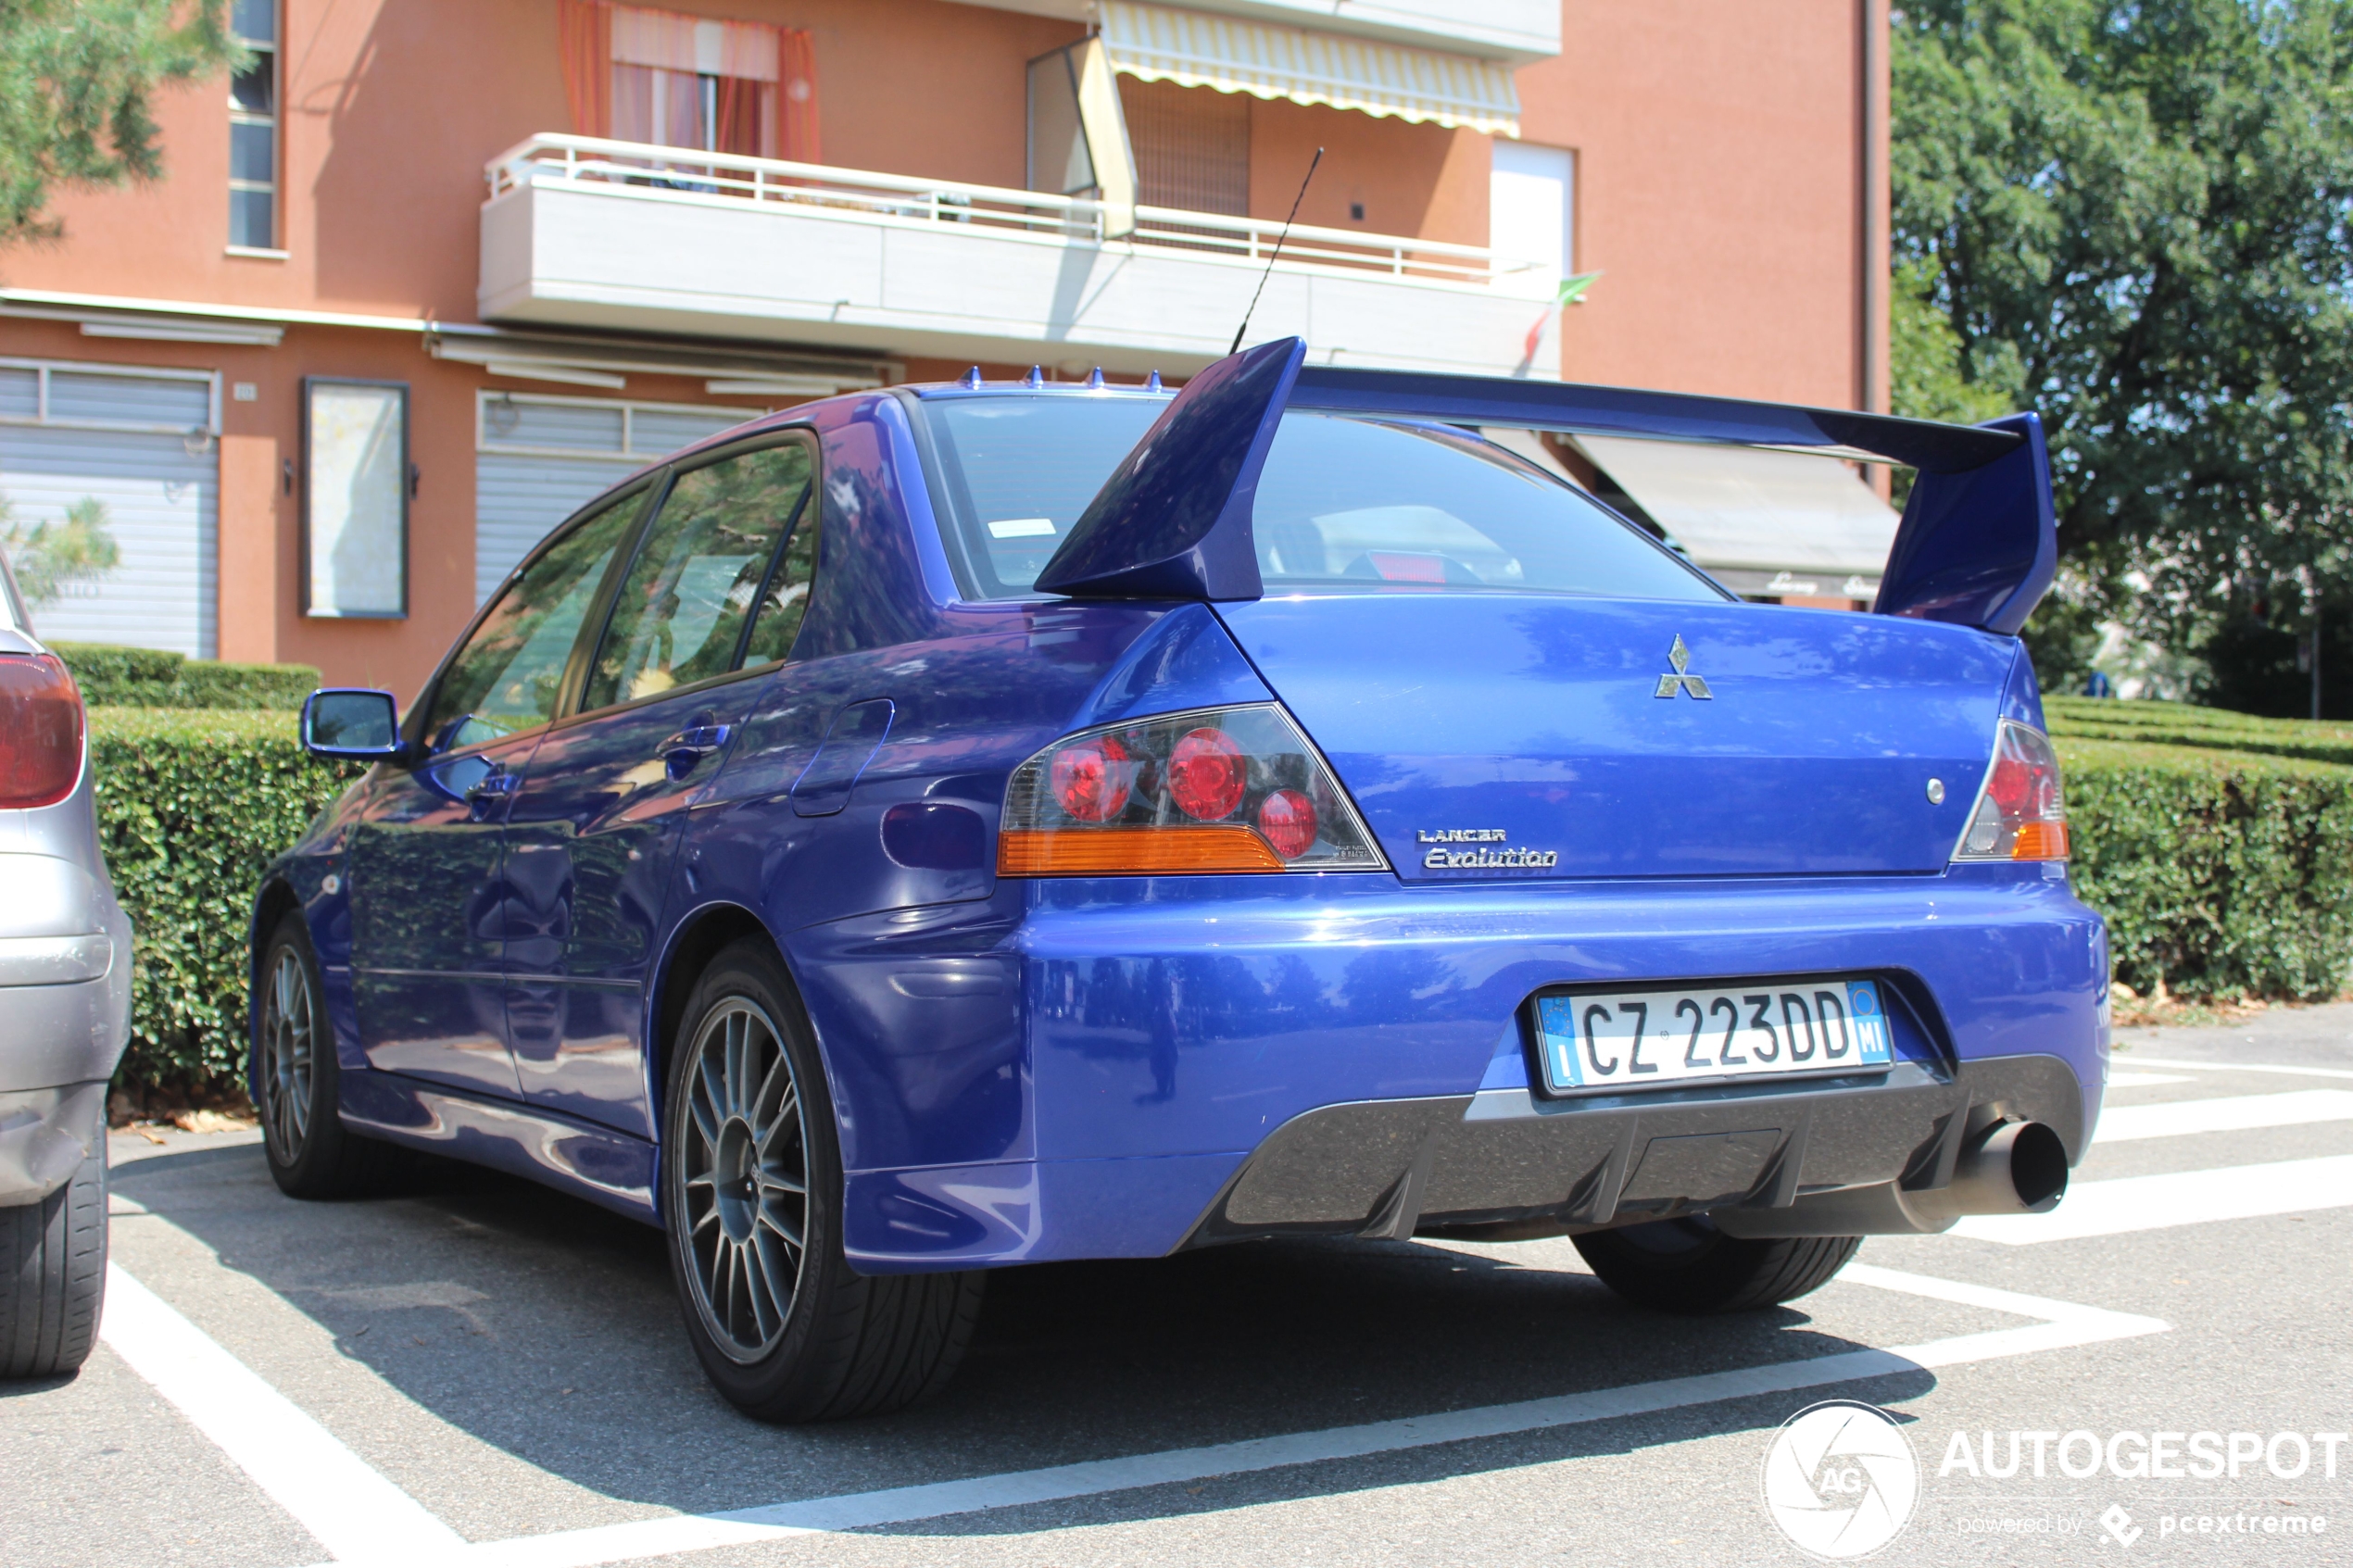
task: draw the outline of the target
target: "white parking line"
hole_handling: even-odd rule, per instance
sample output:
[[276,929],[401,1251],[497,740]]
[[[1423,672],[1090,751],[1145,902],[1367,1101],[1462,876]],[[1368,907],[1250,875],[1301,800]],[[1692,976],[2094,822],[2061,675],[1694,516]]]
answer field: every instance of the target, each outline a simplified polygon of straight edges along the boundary
[[2192,1077],[2177,1073],[2158,1073],[2111,1070],[2106,1086],[2111,1089],[2153,1086],[2194,1081]]
[[2165,1332],[2161,1320],[1854,1263],[1840,1280],[2037,1319],[2031,1326],[1955,1336],[1914,1346],[1860,1350],[1729,1372],[1644,1383],[1598,1391],[1196,1448],[705,1515],[665,1518],[486,1543],[468,1552],[468,1568],[574,1568],[819,1533],[850,1530],[1574,1425],[1759,1395],[1815,1388],[1897,1374]]
[[2353,1090],[2313,1089],[2281,1093],[2104,1108],[2093,1147],[2123,1141],[2221,1131],[2246,1130],[2353,1120]]
[[428,1563],[447,1561],[467,1549],[463,1538],[338,1441],[326,1429],[120,1267],[109,1265],[100,1332],[103,1341],[221,1449],[341,1562]]
[[336,1563],[447,1563],[467,1568],[577,1568],[817,1534],[847,1531],[1570,1426],[1763,1395],[1791,1392],[2164,1332],[2170,1325],[2155,1318],[1855,1263],[1840,1281],[2026,1317],[2031,1323],[1898,1347],[1863,1349],[1760,1366],[1375,1423],[702,1515],[679,1515],[470,1545],[127,1273],[110,1267],[104,1340],[328,1549]]
[[2074,1184],[2055,1211],[2040,1215],[1980,1216],[1962,1219],[1947,1235],[1971,1239],[2021,1245],[2122,1234],[2218,1221],[2244,1219],[2353,1206],[2353,1156],[2333,1156],[2247,1166]]
[[2203,1072],[2227,1073],[2239,1072],[2347,1080],[2353,1080],[2353,1070],[2304,1067],[2277,1064],[2262,1064],[2233,1061],[2218,1062],[2146,1057],[2134,1050],[2130,1059],[2134,1065]]

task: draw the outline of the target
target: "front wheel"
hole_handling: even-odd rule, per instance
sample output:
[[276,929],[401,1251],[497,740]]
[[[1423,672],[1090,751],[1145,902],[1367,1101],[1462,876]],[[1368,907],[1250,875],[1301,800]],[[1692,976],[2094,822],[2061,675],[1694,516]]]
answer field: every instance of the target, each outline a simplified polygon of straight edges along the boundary
[[871,1415],[912,1405],[947,1383],[970,1339],[983,1288],[979,1273],[862,1276],[849,1267],[841,1237],[843,1181],[833,1110],[818,1054],[787,972],[766,944],[749,940],[723,949],[698,983],[670,1055],[661,1155],[663,1208],[673,1272],[690,1340],[708,1376],[726,1399],[757,1419],[788,1424]]
[[1702,1215],[1579,1235],[1573,1238],[1579,1251],[1603,1282],[1625,1299],[1654,1310],[1693,1314],[1754,1311],[1798,1298],[1825,1284],[1856,1254],[1861,1237],[1812,1237],[1768,1240],[1731,1237]]
[[352,1197],[381,1186],[395,1167],[398,1153],[389,1146],[350,1134],[338,1118],[339,1075],[333,1028],[326,1011],[317,963],[302,917],[290,911],[270,935],[258,971],[259,987],[251,1003],[256,1033],[251,1066],[251,1098],[262,1122],[266,1162],[276,1185],[288,1196],[308,1200]]

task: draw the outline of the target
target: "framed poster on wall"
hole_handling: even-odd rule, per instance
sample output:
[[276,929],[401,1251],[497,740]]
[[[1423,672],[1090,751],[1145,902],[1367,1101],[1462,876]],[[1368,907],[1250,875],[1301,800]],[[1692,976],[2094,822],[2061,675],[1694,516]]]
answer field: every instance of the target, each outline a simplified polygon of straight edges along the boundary
[[309,617],[403,618],[408,612],[407,543],[411,476],[408,442],[408,385],[402,383],[306,377],[303,413],[303,612]]

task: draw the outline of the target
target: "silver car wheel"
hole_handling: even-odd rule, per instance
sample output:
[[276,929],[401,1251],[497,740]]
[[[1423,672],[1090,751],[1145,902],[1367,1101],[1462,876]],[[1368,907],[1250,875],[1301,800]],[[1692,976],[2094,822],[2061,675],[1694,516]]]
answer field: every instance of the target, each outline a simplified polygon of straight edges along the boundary
[[709,1012],[694,1038],[676,1169],[683,1179],[674,1213],[685,1229],[689,1279],[698,1313],[721,1349],[737,1362],[759,1361],[781,1340],[800,1280],[808,1225],[808,1147],[802,1098],[779,1032],[767,1013],[745,996],[727,997]]
[[271,973],[262,1022],[261,1044],[265,1101],[262,1109],[265,1126],[282,1161],[290,1162],[301,1156],[308,1129],[313,1080],[316,1012],[307,967],[293,947],[281,947]]

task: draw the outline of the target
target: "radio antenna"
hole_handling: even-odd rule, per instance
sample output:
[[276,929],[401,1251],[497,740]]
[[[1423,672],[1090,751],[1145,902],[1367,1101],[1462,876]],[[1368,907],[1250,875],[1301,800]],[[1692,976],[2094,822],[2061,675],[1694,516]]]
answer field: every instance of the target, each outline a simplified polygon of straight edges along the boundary
[[1267,278],[1286,241],[1308,186],[1325,151],[1324,147],[1318,145],[1297,194],[1292,207],[1259,281],[1252,301],[1238,327],[1228,355],[1239,352],[1246,330],[1261,296]]

